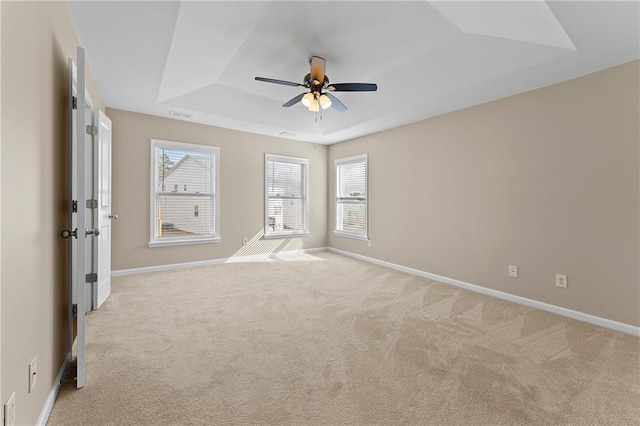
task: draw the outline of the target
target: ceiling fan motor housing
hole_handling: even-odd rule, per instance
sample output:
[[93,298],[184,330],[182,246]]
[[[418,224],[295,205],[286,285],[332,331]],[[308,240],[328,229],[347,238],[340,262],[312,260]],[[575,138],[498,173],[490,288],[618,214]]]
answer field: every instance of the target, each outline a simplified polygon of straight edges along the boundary
[[329,78],[325,74],[324,79],[324,81],[320,84],[316,84],[316,80],[312,79],[311,74],[307,74],[304,79],[304,82],[305,86],[309,87],[310,91],[315,93],[316,92],[321,93],[322,89],[327,87],[329,83]]

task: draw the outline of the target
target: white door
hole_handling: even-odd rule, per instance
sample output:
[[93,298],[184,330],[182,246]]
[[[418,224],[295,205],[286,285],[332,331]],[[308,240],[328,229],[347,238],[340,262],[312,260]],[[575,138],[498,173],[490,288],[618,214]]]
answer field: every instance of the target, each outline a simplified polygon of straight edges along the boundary
[[94,185],[94,191],[97,196],[96,223],[100,233],[97,239],[98,248],[94,261],[97,266],[97,281],[93,287],[93,309],[98,309],[110,295],[111,287],[110,279],[111,269],[111,219],[117,219],[117,215],[112,215],[111,208],[111,121],[101,110],[94,110],[93,120],[98,129],[95,146],[94,163],[97,167]]
[[95,198],[93,194],[94,171],[93,164],[94,139],[92,133],[93,120],[92,103],[86,92],[85,86],[84,57],[84,49],[77,47],[77,67],[70,58],[69,63],[70,98],[69,107],[71,120],[70,125],[70,184],[72,203],[70,210],[70,227],[62,232],[62,237],[70,240],[71,275],[70,290],[71,298],[69,340],[71,349],[73,332],[73,319],[76,318],[77,368],[76,379],[78,389],[86,385],[85,317],[85,313],[91,308],[91,285],[94,281],[94,258],[99,258],[99,248],[94,243],[94,237],[100,234],[94,223],[94,214]]

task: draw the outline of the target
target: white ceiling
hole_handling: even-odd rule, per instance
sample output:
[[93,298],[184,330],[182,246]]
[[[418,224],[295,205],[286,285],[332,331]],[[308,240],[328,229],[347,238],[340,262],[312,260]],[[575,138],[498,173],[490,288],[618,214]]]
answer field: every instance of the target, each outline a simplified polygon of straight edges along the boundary
[[[531,1],[333,2],[293,1],[271,2],[172,2],[160,1],[126,2],[70,1],[69,11],[106,106],[167,117],[171,111],[191,114],[190,121],[275,136],[285,132],[284,137],[323,144],[339,142],[584,75],[640,58],[640,4],[636,1]],[[299,88],[254,81],[255,76],[300,82],[309,71],[309,59],[313,54],[325,58],[330,82],[377,82],[379,91],[367,93],[334,93],[350,109],[344,113],[328,108],[320,121],[300,104],[286,109],[280,105],[302,92]]]

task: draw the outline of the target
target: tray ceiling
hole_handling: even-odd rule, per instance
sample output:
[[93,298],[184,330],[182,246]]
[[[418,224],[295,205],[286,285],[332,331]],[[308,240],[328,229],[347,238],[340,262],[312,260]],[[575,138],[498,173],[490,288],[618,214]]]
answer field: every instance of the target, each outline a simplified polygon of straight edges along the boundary
[[[640,56],[639,2],[555,1],[313,2],[195,2],[132,2],[70,1],[70,12],[88,61],[107,106],[190,121],[263,134],[325,144],[343,141],[563,81],[636,59]],[[378,92],[334,94],[350,109],[343,113],[330,109],[323,111],[321,120],[301,105],[282,109],[281,104],[303,91],[299,88],[255,82],[257,76],[300,82],[309,71],[308,61],[313,54],[325,58],[331,82],[377,82]]]

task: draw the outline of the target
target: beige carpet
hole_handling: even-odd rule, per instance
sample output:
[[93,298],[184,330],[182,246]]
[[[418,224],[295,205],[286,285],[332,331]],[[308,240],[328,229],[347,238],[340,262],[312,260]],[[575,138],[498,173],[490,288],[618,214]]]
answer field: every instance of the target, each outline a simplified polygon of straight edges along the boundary
[[72,380],[65,383],[49,420],[49,425],[268,424],[320,425],[357,424],[457,424],[461,425],[534,424],[581,424],[623,425],[640,424],[639,339],[634,337],[333,254],[324,252],[293,259],[260,263],[239,263],[117,278],[113,280],[113,293],[102,309],[87,316],[88,386],[76,391]]

